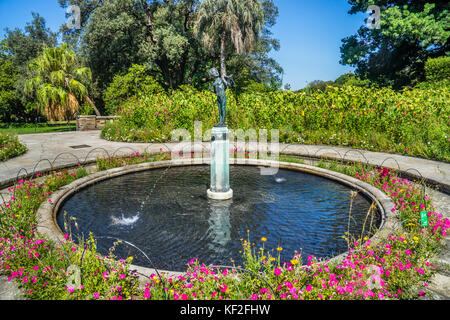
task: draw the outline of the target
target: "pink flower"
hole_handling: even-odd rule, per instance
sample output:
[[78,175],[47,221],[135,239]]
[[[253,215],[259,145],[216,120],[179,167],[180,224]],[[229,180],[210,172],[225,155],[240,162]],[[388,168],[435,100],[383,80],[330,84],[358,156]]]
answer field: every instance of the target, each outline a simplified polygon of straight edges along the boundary
[[259,298],[260,297],[256,294],[253,294],[251,298],[251,300],[258,300]]
[[282,273],[282,270],[281,269],[277,267],[276,269],[275,267],[274,273],[277,277],[278,276]]
[[220,287],[221,292],[226,292],[228,288],[229,287],[225,284],[222,284]]
[[408,256],[412,254],[412,251],[408,249],[407,251],[406,249],[406,255],[408,255]]

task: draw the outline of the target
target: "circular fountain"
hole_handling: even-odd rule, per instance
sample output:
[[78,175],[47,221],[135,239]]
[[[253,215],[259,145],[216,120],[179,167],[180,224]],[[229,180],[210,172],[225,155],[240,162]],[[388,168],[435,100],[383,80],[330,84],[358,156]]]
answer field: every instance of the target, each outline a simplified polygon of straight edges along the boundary
[[[234,197],[226,201],[211,200],[205,192],[210,186],[210,167],[206,165],[187,166],[182,163],[167,170],[168,163],[156,164],[144,164],[128,168],[114,169],[77,184],[75,188],[69,186],[55,202],[53,215],[61,230],[64,224],[64,212],[76,219],[80,232],[86,235],[91,231],[98,239],[98,249],[106,255],[116,239],[123,239],[144,251],[152,259],[152,265],[129,246],[116,247],[115,255],[122,258],[134,255],[134,262],[141,266],[176,271],[185,271],[187,262],[196,257],[203,263],[218,265],[242,264],[242,239],[258,242],[261,237],[269,239],[264,245],[267,250],[282,247],[281,261],[289,261],[296,252],[301,252],[304,260],[310,255],[318,257],[332,257],[347,251],[347,242],[343,237],[348,230],[354,237],[360,237],[362,232],[381,226],[383,213],[377,208],[368,215],[373,200],[365,192],[361,192],[351,201],[351,193],[355,186],[312,173],[312,167],[297,165],[285,165],[292,170],[282,169],[274,176],[262,176],[257,166],[231,165],[229,173],[230,182],[234,189]],[[155,189],[151,188],[152,181],[159,181]]]

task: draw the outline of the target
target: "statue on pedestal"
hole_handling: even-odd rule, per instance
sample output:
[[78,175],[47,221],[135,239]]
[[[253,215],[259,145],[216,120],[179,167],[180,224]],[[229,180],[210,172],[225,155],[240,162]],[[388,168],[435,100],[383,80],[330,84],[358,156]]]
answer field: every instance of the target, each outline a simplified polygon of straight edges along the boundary
[[210,91],[216,94],[218,103],[219,110],[220,122],[214,127],[226,127],[225,120],[226,122],[226,103],[227,105],[226,89],[235,85],[232,75],[230,76],[221,77],[217,69],[213,68],[209,70],[209,75],[211,79],[215,79],[214,84],[214,90],[212,89],[210,83]]

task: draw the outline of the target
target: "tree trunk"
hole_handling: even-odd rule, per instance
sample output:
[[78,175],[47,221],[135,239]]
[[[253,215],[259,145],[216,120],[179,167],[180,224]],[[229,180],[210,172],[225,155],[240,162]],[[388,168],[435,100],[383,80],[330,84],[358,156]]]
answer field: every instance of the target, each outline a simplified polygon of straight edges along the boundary
[[225,29],[222,33],[221,40],[220,58],[221,72],[221,76],[224,78],[226,75],[226,62],[225,58],[226,42],[226,33]]
[[85,98],[90,104],[94,110],[94,111],[96,114],[96,116],[100,117],[101,115],[99,111],[96,107],[95,105],[88,96],[85,96]]

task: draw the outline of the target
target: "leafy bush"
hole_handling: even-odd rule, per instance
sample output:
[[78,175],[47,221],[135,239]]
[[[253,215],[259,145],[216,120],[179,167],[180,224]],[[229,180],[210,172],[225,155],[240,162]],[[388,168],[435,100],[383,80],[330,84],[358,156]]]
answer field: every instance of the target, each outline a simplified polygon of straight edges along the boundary
[[9,159],[20,155],[26,152],[27,150],[26,146],[21,143],[17,137],[15,137],[5,134],[0,134],[0,161],[4,161]]
[[441,57],[433,59],[428,59],[425,65],[425,69],[426,75],[427,80],[432,82],[450,79],[450,57]]
[[[450,92],[448,82],[422,84],[415,88],[396,91],[389,88],[379,89],[345,85],[341,87],[328,87],[325,91],[304,92],[276,91],[259,93],[251,92],[235,96],[232,91],[228,91],[227,121],[230,128],[248,130],[253,128],[268,129],[280,129],[280,142],[291,143],[347,146],[367,150],[397,153],[436,159],[450,161],[450,131],[448,123],[450,115]],[[127,142],[164,142],[171,139],[171,132],[176,129],[188,129],[193,136],[193,121],[202,121],[204,131],[213,127],[218,120],[218,110],[215,95],[208,91],[201,92],[189,87],[184,87],[168,95],[159,93],[132,99],[124,103],[118,111],[121,119],[103,130],[102,135],[105,139]]]
[[20,100],[19,96],[16,91],[15,87],[15,83],[18,77],[18,72],[14,67],[11,61],[3,61],[0,55],[0,122],[8,122],[17,120],[22,119],[25,115],[26,111]]
[[141,65],[133,65],[125,75],[116,75],[104,95],[104,100],[108,114],[113,115],[115,114],[119,106],[129,98],[138,95],[149,95],[161,93],[165,91],[158,82],[148,75],[146,67]]
[[358,75],[351,73],[346,73],[334,81],[334,85],[339,86],[348,85],[364,87],[370,87],[371,84],[369,80],[362,80]]

